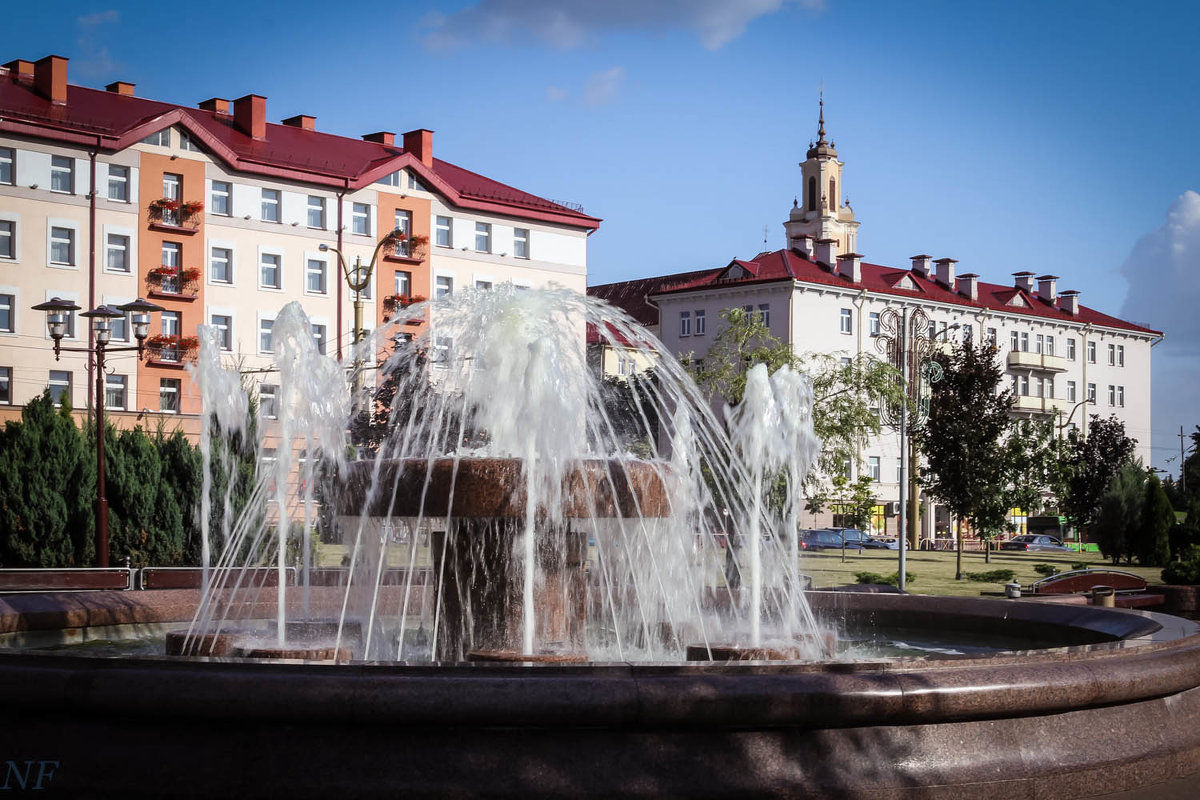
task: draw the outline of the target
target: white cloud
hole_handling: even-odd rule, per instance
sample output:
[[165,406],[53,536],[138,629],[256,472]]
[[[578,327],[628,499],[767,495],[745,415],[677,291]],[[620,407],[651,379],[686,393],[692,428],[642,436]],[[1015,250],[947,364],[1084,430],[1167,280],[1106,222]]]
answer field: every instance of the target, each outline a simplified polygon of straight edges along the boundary
[[546,93],[546,99],[550,102],[560,102],[565,100],[568,95],[567,89],[557,86],[547,86]]
[[476,4],[449,15],[428,16],[423,22],[426,45],[432,49],[450,49],[478,41],[512,44],[522,44],[536,41],[563,49],[580,46],[593,36],[611,32],[645,31],[659,34],[680,29],[692,31],[707,48],[715,50],[742,34],[748,24],[759,17],[775,13],[787,4],[815,12],[824,10],[825,0],[604,0],[480,0]]
[[611,103],[616,99],[625,74],[624,67],[617,66],[604,71],[593,74],[589,79],[584,89],[584,104],[592,107]]
[[95,12],[83,16],[77,17],[76,22],[82,27],[93,27],[100,24],[111,22],[118,22],[120,18],[119,12],[113,8],[105,11]]
[[1166,333],[1166,339],[1161,346],[1175,355],[1200,356],[1200,198],[1200,193],[1189,190],[1178,197],[1169,210],[1165,221],[1160,227],[1140,238],[1121,268],[1130,285],[1122,310],[1122,318],[1142,322]]
[[98,30],[101,26],[120,22],[120,13],[114,9],[89,13],[76,18],[78,56],[73,60],[72,69],[88,79],[107,79],[120,69],[121,65],[114,60],[104,42],[110,36]]

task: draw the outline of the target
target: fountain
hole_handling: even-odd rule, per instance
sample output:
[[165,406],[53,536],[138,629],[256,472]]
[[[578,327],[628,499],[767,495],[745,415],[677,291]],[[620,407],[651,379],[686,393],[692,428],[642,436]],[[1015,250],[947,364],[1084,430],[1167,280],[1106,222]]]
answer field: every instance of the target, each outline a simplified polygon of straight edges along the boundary
[[[16,644],[106,635],[108,625],[170,631],[171,655],[89,659],[53,652],[0,652],[2,759],[17,766],[56,761],[52,787],[66,793],[412,796],[719,796],[874,797],[1092,795],[1160,783],[1200,767],[1200,635],[1193,624],[1162,615],[1040,603],[802,590],[796,534],[802,479],[818,448],[811,431],[812,390],[801,375],[755,369],[748,377],[746,399],[722,426],[677,362],[622,313],[571,292],[502,288],[409,308],[350,358],[368,361],[420,320],[423,336],[398,343],[379,374],[396,391],[389,423],[357,435],[373,452],[370,459],[348,461],[344,433],[351,410],[340,366],[316,352],[301,308],[288,306],[275,321],[274,342],[282,389],[271,419],[260,418],[260,475],[245,511],[235,517],[229,491],[200,512],[226,521],[220,541],[206,542],[202,591],[36,596],[0,599],[0,633]],[[232,486],[233,451],[245,445],[247,398],[206,349],[198,368],[212,427],[228,437],[203,454],[219,485]],[[591,380],[584,326],[592,339],[624,354],[659,350],[655,373],[625,386]],[[945,658],[885,658],[853,643],[896,628],[935,632]],[[312,536],[341,538],[347,562],[338,570],[315,567]],[[777,505],[763,502],[776,479],[788,487]]]

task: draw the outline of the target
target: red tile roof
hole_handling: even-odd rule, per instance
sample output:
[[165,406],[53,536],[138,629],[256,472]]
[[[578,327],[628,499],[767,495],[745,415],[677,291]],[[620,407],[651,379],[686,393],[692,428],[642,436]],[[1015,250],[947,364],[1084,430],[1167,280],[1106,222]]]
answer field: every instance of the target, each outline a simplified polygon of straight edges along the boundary
[[352,190],[361,188],[403,167],[415,172],[423,182],[455,206],[596,230],[601,220],[434,158],[431,169],[402,148],[285,125],[267,123],[265,137],[258,141],[234,127],[233,116],[68,84],[66,102],[57,105],[36,92],[31,82],[13,74],[0,75],[0,131],[95,147],[107,153],[122,150],[163,128],[178,124],[233,170]]
[[[989,310],[1080,324],[1088,323],[1151,335],[1161,335],[1160,331],[1119,319],[1081,305],[1077,314],[1071,314],[1058,304],[1053,304],[1013,286],[977,282],[978,300],[974,301],[937,282],[932,276],[927,278],[911,270],[867,263],[862,264],[861,283],[856,283],[834,274],[829,267],[806,259],[797,251],[780,250],[760,254],[750,261],[734,260],[726,267],[637,280],[589,288],[589,294],[596,294],[625,309],[645,324],[642,314],[653,310],[652,324],[658,324],[657,307],[648,303],[645,297],[712,289],[735,285],[746,285],[794,280],[814,284],[864,289],[873,293]],[[740,277],[729,277],[729,270],[736,265],[743,268],[750,274]],[[904,275],[912,281],[913,289],[897,288]],[[1019,294],[1027,305],[1017,306],[1009,304]]]

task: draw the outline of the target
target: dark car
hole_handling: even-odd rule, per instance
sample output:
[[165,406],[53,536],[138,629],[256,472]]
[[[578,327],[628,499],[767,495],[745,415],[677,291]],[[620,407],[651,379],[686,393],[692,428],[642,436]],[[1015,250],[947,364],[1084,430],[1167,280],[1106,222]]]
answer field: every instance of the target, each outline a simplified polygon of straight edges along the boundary
[[1013,538],[1000,544],[1000,549],[1008,551],[1041,552],[1075,552],[1072,548],[1063,545],[1062,541],[1052,536],[1035,534],[1025,534]]
[[801,534],[799,544],[802,551],[817,551],[825,549],[841,549],[844,543],[845,549],[858,550],[863,549],[863,545],[856,540],[844,539],[841,531],[829,529],[804,530]]
[[888,545],[862,531],[855,529],[845,529],[833,528],[832,530],[841,534],[847,543],[856,543],[864,549],[887,549]]

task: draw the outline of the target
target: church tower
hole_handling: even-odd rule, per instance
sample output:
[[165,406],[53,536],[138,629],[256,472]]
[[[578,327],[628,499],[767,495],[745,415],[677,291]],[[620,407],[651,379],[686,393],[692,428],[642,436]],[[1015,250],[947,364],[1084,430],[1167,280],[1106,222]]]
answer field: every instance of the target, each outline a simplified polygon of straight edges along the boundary
[[805,234],[816,240],[836,240],[838,253],[856,253],[858,225],[851,208],[841,200],[843,162],[838,160],[834,143],[827,141],[823,111],[823,96],[820,103],[818,139],[815,144],[810,142],[805,161],[801,163],[803,192],[795,201],[788,220],[784,223],[789,248],[799,246],[795,239]]

